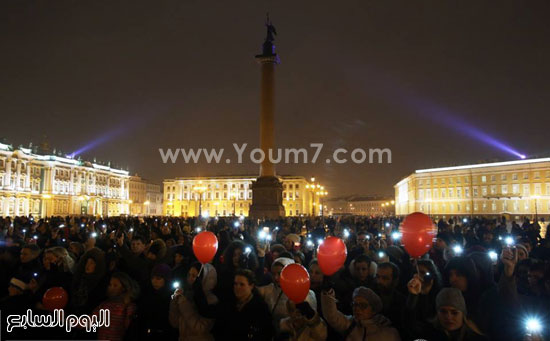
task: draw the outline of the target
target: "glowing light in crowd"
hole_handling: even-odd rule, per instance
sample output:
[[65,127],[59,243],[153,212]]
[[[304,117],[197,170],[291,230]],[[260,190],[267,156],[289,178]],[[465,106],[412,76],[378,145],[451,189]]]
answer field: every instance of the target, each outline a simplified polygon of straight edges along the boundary
[[528,332],[533,333],[539,333],[542,331],[543,327],[541,321],[537,318],[530,317],[532,318],[527,318],[527,320],[525,322],[525,326]]
[[350,234],[350,232],[346,229],[344,229],[343,234],[344,238],[349,238]]
[[59,228],[64,228],[65,226],[66,225],[63,224],[59,225]]
[[514,240],[511,236],[507,236],[505,239],[505,244],[508,246],[510,246],[514,244]]
[[266,238],[266,240],[271,241],[272,239],[271,235],[267,235]]
[[252,250],[251,248],[247,246],[245,249],[245,254],[250,254]]
[[378,253],[378,257],[381,258],[382,258],[386,255],[385,254],[383,251],[379,251]]
[[309,239],[306,241],[306,245],[309,247],[313,247],[314,245],[314,243],[310,240]]
[[97,233],[96,232],[92,232],[91,235],[92,238],[96,238],[97,237]]
[[261,239],[265,239],[266,237],[266,233],[265,231],[261,231],[258,233],[258,237]]
[[201,228],[200,227],[196,227],[198,228],[195,228],[196,233],[200,233],[201,232]]
[[463,218],[463,223],[467,223],[468,221],[468,219],[467,218]]
[[463,253],[463,249],[460,245],[456,245],[454,246],[453,247],[453,252],[458,255]]
[[81,223],[81,228],[84,228],[85,224],[83,223]]
[[234,223],[234,227],[237,228],[241,225],[240,224],[239,221],[235,221]]
[[174,289],[178,289],[180,286],[180,282],[178,281],[174,281],[172,285]]
[[37,234],[36,236],[35,234],[33,237],[34,240],[37,240],[38,238]]
[[392,232],[392,236],[391,234],[393,240],[399,240],[401,237],[401,233],[399,232]]
[[130,232],[134,232],[134,228],[130,228],[129,231]]
[[209,213],[208,211],[204,211],[204,213],[203,211],[201,215],[202,217],[203,218],[207,218],[209,217]]
[[386,222],[385,225],[386,227],[390,227],[390,223],[388,222]]
[[498,257],[497,253],[494,251],[492,250],[488,252],[488,254],[490,258],[492,261],[496,261]]
[[28,231],[26,229],[22,229],[22,232],[25,233]]
[[105,224],[103,224],[102,227],[105,228],[108,226]]
[[321,245],[323,243],[323,239],[318,239],[318,245]]

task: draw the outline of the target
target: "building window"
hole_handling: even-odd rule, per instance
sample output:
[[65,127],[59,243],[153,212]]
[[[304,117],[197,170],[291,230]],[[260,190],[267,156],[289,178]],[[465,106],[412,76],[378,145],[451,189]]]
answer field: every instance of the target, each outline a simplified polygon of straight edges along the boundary
[[528,184],[524,184],[523,187],[523,195],[526,196],[530,195],[530,187],[529,189],[530,185]]
[[534,189],[535,193],[533,194],[537,195],[541,195],[542,194],[541,191],[541,185],[542,184],[538,183],[533,185],[536,187]]
[[453,189],[451,188],[450,187],[448,191],[449,195],[449,198],[452,198],[453,196]]
[[535,172],[534,177],[536,179],[540,179],[540,172]]
[[496,180],[496,176],[495,175],[491,175],[491,182],[495,182]]
[[492,185],[490,188],[491,194],[494,195],[495,195],[497,190],[496,185]]
[[487,194],[487,188],[488,187],[484,186],[482,188],[482,196],[486,196]]
[[503,185],[502,184],[501,189],[502,194],[507,194],[508,192],[508,185]]
[[518,178],[517,173],[513,173],[515,174],[512,174],[512,180],[518,180]]
[[501,181],[505,181],[507,178],[506,174],[502,174],[501,177]]
[[468,199],[470,197],[470,193],[469,188],[465,188],[464,192],[465,190],[465,195]]
[[457,197],[460,198],[462,197],[462,192],[461,188],[457,188]]
[[486,176],[482,176],[481,178],[481,182],[485,183],[487,179],[486,180]]
[[491,204],[492,211],[496,211],[497,209],[497,205],[495,201],[492,201],[492,206]]
[[519,195],[520,194],[519,185],[520,184],[513,184],[512,187],[512,193],[516,195]]
[[528,174],[529,173],[525,172],[523,174],[523,179],[528,179],[529,177],[528,178]]

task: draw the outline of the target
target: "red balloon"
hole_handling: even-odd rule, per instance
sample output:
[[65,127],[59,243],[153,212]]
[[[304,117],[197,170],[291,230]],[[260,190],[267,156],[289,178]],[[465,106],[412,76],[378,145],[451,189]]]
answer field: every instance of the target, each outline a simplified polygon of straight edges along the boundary
[[204,231],[195,236],[193,240],[193,251],[196,257],[200,263],[205,264],[211,261],[214,257],[217,251],[218,247],[218,242],[217,238],[215,234],[209,231]]
[[56,309],[63,309],[68,302],[68,295],[64,288],[60,287],[52,287],[45,292],[43,296],[42,303],[45,308],[50,311],[54,311]]
[[332,275],[338,271],[344,264],[347,256],[347,249],[345,243],[340,239],[336,237],[331,236],[326,239],[319,245],[317,255],[318,263],[323,274],[328,276]]
[[303,302],[306,298],[309,292],[310,286],[310,281],[309,274],[305,268],[301,265],[294,263],[285,266],[281,272],[279,283],[283,291],[291,301],[297,304]]
[[405,218],[400,229],[402,234],[402,243],[405,249],[411,257],[420,257],[430,250],[433,243],[433,239],[435,235],[435,227],[430,217],[423,213],[419,212],[414,212]]

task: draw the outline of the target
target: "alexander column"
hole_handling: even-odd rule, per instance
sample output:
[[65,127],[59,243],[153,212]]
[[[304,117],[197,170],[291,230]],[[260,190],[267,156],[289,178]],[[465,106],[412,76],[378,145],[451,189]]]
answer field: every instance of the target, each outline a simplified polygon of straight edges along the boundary
[[261,101],[260,124],[260,148],[264,153],[265,157],[260,167],[260,175],[252,185],[252,204],[249,211],[249,215],[254,218],[261,218],[274,219],[286,215],[282,203],[282,184],[275,175],[275,168],[269,159],[269,150],[273,150],[272,154],[277,155],[274,150],[275,146],[274,131],[274,107],[275,97],[274,92],[275,84],[275,66],[280,63],[279,57],[275,52],[275,47],[273,43],[276,32],[274,27],[268,17],[266,22],[267,32],[266,38],[263,47],[262,54],[255,57],[256,61],[261,65]]

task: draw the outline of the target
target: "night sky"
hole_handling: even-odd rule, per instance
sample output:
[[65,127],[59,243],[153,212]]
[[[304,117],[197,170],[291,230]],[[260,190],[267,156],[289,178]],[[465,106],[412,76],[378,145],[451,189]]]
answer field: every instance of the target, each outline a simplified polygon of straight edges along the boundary
[[[166,177],[258,173],[257,164],[162,164],[158,148],[222,147],[234,159],[233,142],[249,144],[248,150],[258,145],[260,72],[253,56],[260,53],[265,33],[265,14],[268,10],[278,33],[275,43],[282,62],[277,68],[276,138],[278,146],[307,147],[311,141],[325,143],[324,152],[317,164],[278,165],[278,174],[313,176],[326,185],[330,196],[349,194],[393,194],[393,185],[415,169],[518,158],[467,133],[473,129],[531,157],[547,155],[550,120],[550,1],[332,1],[78,0],[4,0],[0,2],[0,107],[1,113],[0,136],[15,145],[40,142],[45,133],[51,145],[69,154],[95,141],[95,147],[83,153],[82,158],[110,161],[159,183]],[[393,164],[334,165],[323,162],[330,151],[339,148],[392,148]]]

